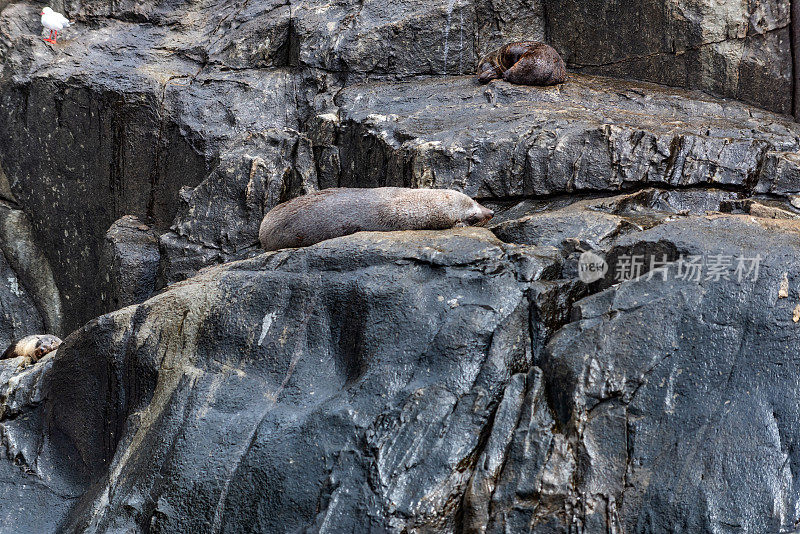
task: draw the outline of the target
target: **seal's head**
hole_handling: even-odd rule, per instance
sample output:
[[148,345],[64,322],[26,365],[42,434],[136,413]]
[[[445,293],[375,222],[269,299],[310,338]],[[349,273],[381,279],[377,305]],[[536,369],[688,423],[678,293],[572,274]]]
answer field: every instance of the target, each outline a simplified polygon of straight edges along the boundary
[[421,189],[416,194],[422,196],[420,204],[425,207],[431,221],[427,227],[432,228],[445,228],[471,226],[481,226],[487,223],[493,216],[493,211],[483,206],[468,196],[460,192],[452,190],[429,190]]
[[493,217],[494,213],[493,211],[483,206],[471,198],[464,195],[469,200],[469,204],[462,207],[464,214],[456,226],[483,226]]
[[53,335],[38,335],[34,342],[33,355],[37,360],[46,354],[55,350],[59,347],[62,342],[62,340]]

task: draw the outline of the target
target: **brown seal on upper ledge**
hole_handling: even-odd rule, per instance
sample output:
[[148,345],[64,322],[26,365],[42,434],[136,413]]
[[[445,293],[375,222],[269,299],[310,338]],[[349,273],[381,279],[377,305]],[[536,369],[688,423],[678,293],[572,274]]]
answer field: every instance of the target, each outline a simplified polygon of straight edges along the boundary
[[493,212],[461,192],[444,189],[421,189],[390,187],[374,188],[331,188],[308,194],[278,205],[266,214],[259,229],[259,240],[263,248],[268,251],[284,248],[309,246],[325,240],[348,235],[361,231],[433,230],[464,226],[485,224],[493,216]]
[[501,78],[511,83],[527,85],[553,85],[563,83],[567,78],[565,63],[556,50],[544,43],[534,41],[511,42],[497,50],[486,55],[478,64],[478,78],[481,83],[487,83],[493,79]]

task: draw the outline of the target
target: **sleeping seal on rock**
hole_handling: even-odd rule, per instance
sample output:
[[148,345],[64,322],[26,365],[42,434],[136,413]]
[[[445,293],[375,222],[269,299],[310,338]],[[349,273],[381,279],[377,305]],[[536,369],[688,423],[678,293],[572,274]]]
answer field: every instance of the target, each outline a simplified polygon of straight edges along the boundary
[[24,360],[20,367],[25,367],[37,362],[43,356],[57,349],[63,341],[59,337],[49,335],[29,335],[13,342],[0,357],[0,359],[8,359],[12,358],[23,357]]
[[567,78],[565,63],[556,50],[544,43],[533,41],[522,41],[509,43],[483,57],[477,66],[478,78],[481,83],[487,83],[492,80],[501,78],[510,83],[528,85],[553,85],[563,83]]
[[381,187],[377,188],[330,188],[299,197],[278,205],[266,214],[260,226],[259,239],[262,247],[268,251],[284,248],[309,246],[325,240],[348,235],[361,231],[381,231],[446,229],[458,226],[483,225],[494,215],[492,211],[482,206],[465,194],[452,190]]

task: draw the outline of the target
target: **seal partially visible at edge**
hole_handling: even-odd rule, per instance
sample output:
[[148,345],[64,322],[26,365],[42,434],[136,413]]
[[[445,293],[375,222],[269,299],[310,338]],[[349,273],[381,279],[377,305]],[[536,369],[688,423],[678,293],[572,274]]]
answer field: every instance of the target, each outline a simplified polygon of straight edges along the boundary
[[25,359],[19,368],[34,364],[45,355],[57,349],[61,344],[63,340],[53,335],[43,334],[41,335],[29,335],[13,342],[3,353],[0,359],[8,359],[20,357]]

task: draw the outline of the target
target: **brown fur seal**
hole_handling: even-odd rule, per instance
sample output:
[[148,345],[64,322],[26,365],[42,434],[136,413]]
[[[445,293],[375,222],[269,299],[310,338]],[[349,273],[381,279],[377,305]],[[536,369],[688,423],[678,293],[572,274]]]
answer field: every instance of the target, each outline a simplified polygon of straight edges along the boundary
[[22,367],[35,363],[43,356],[57,349],[63,341],[59,338],[52,335],[29,335],[13,342],[0,357],[0,359],[6,359],[20,357],[25,357]]
[[279,205],[268,212],[262,221],[259,232],[259,240],[263,248],[268,251],[284,248],[309,246],[325,240],[352,234],[361,231],[391,231],[402,230],[447,229],[457,226],[478,225],[484,224],[493,216],[493,212],[462,193],[453,190],[382,187],[378,188],[330,188],[299,197]]
[[487,83],[492,80],[502,78],[511,83],[529,85],[553,85],[563,83],[567,78],[565,63],[556,50],[544,43],[534,41],[510,42],[499,49],[486,55],[478,64],[478,78],[481,83]]

